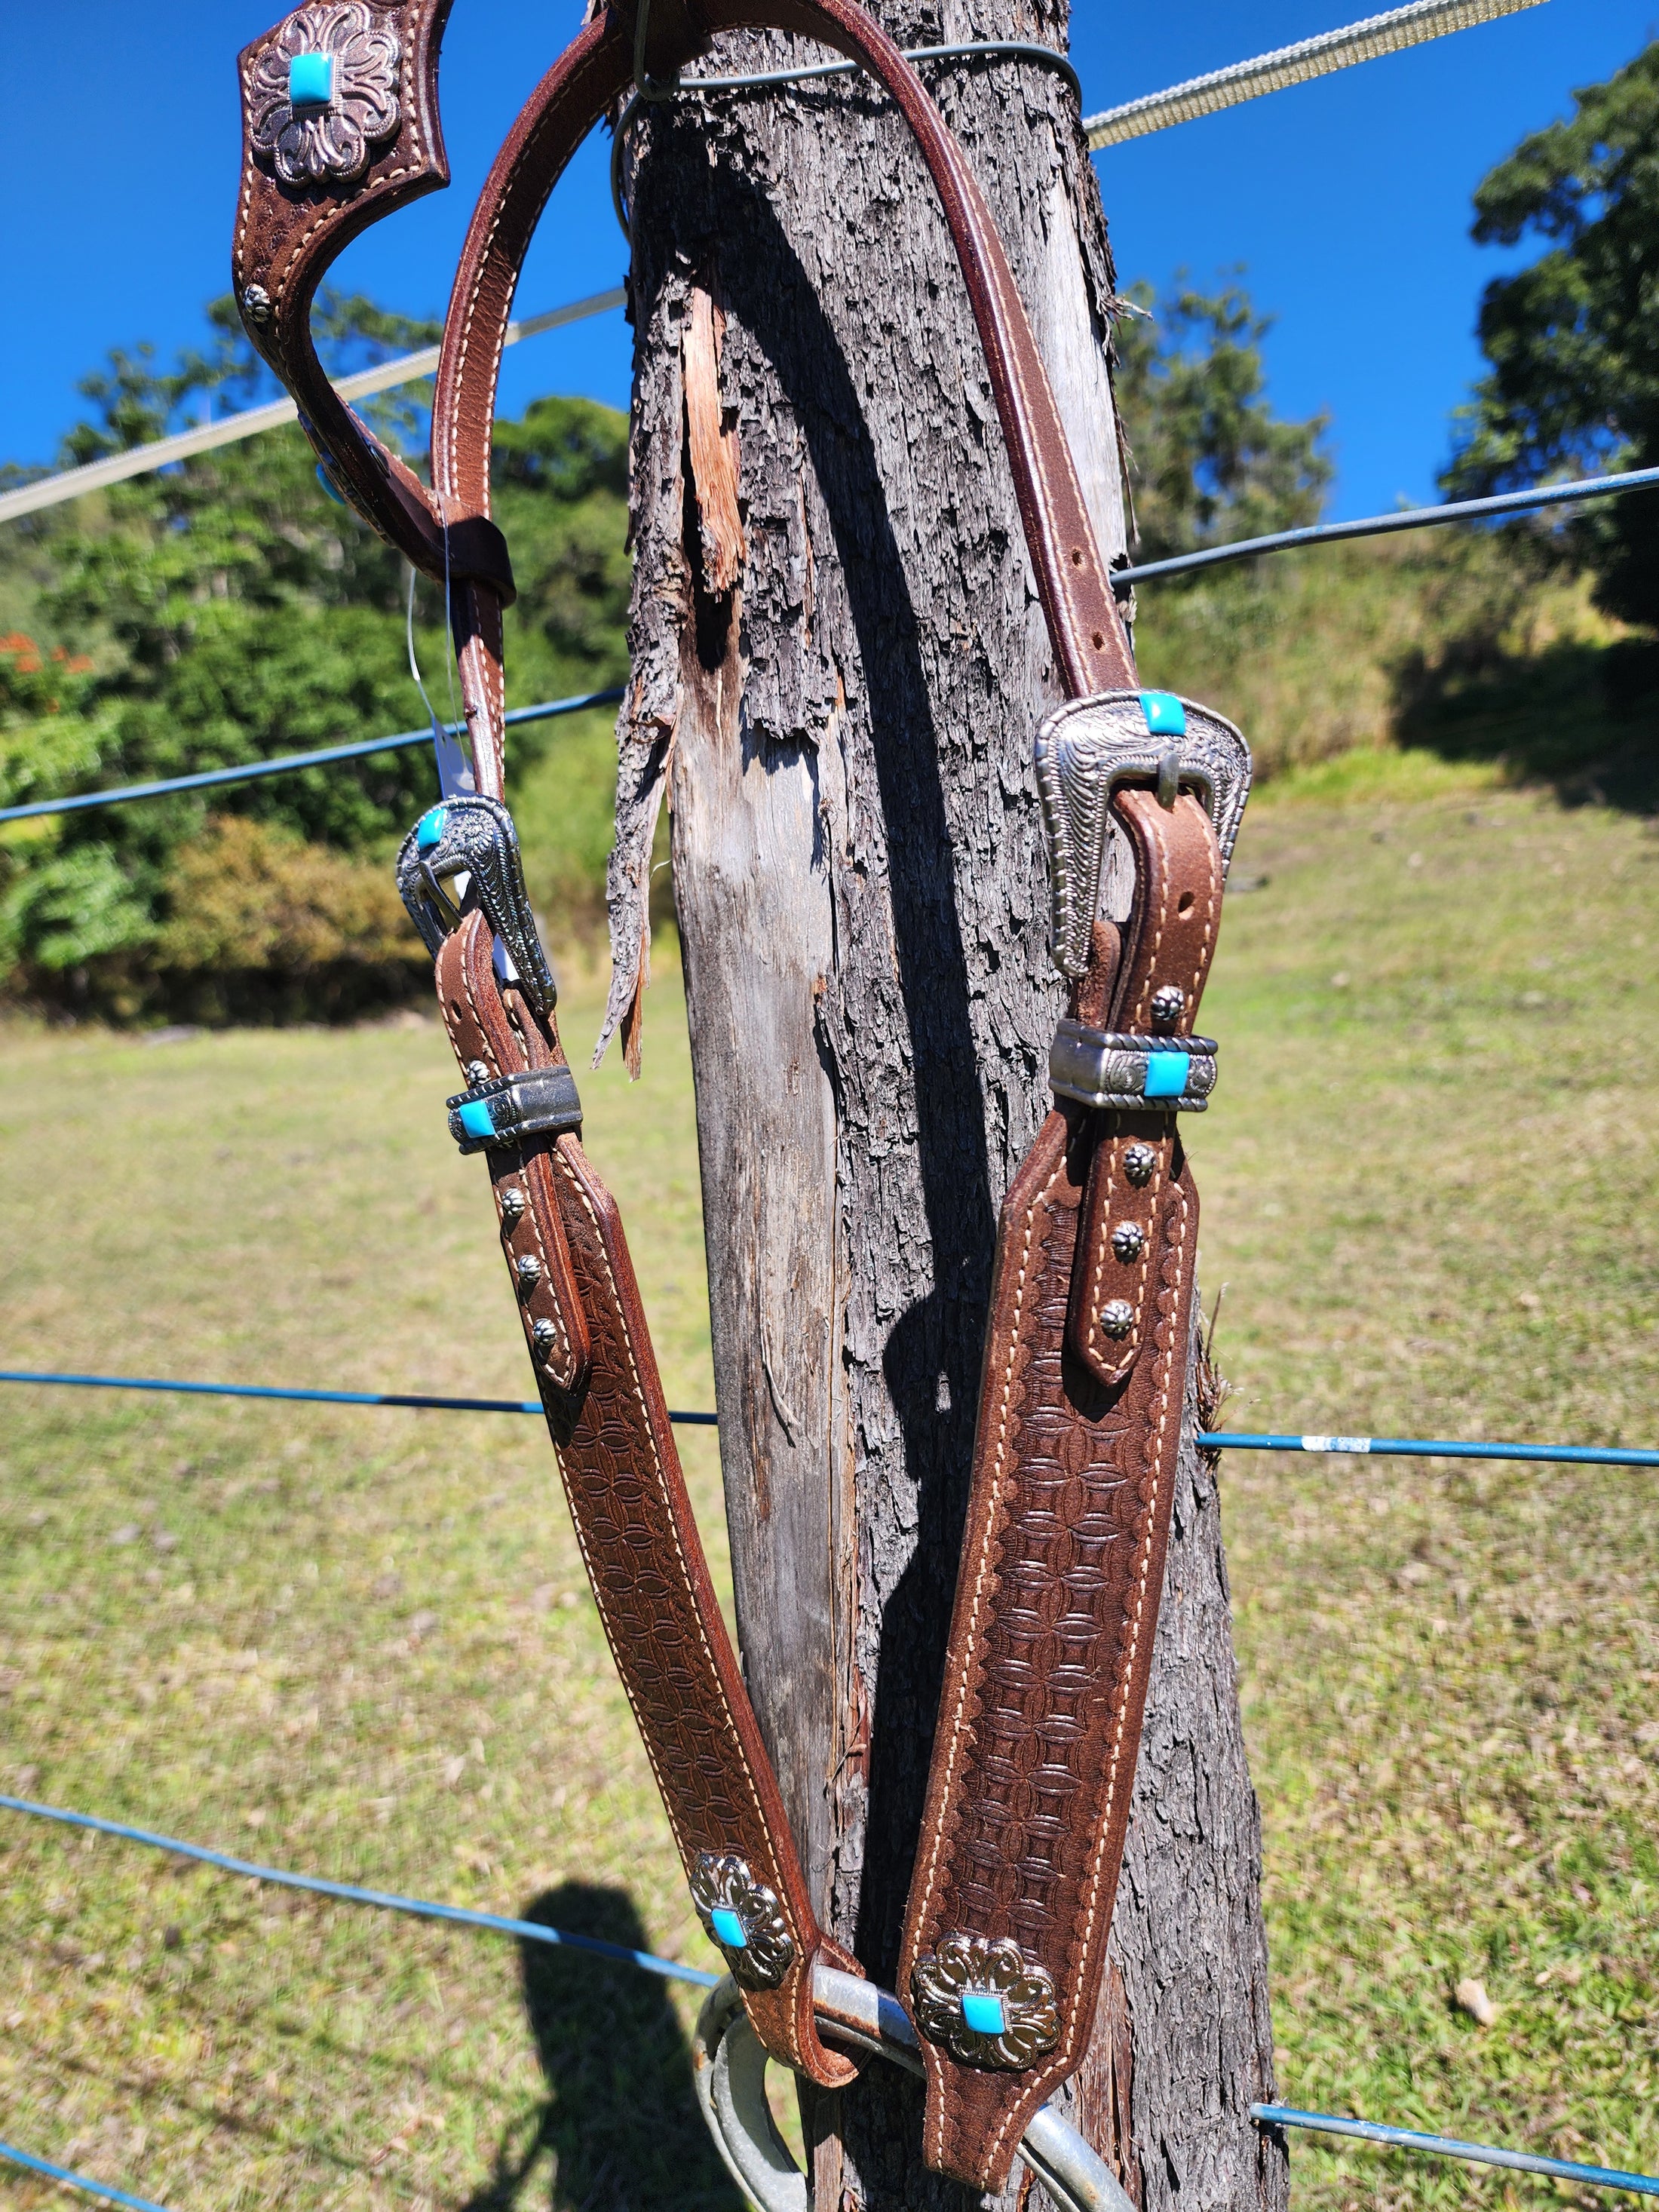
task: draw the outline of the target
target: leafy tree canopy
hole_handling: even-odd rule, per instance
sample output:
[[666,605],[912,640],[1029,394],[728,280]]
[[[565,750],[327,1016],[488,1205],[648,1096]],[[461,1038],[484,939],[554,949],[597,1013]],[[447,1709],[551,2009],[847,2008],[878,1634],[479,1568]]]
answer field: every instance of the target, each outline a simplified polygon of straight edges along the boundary
[[[1530,266],[1488,283],[1480,308],[1479,337],[1489,366],[1464,414],[1458,452],[1440,481],[1452,496],[1480,495],[1549,478],[1659,464],[1659,43],[1654,43],[1607,82],[1577,92],[1572,116],[1528,137],[1478,187],[1472,236],[1479,242],[1513,246],[1529,236],[1551,243]],[[1659,624],[1659,501],[1649,494],[1613,500],[1560,525],[1562,543],[1597,572],[1597,598],[1607,611],[1637,623]]]
[[[419,726],[424,714],[409,671],[405,630],[409,568],[374,532],[322,494],[310,449],[296,425],[234,444],[11,527],[0,554],[0,629],[26,600],[30,621],[0,641],[0,804],[185,774]],[[225,915],[240,908],[204,885],[204,848],[247,881],[292,878],[296,840],[379,864],[432,793],[430,757],[414,748],[260,782],[19,824],[0,842],[0,983],[120,1010],[147,1002],[155,965],[188,962],[191,915],[213,913],[214,958],[224,960]],[[496,511],[512,542],[521,598],[507,620],[510,703],[606,687],[626,672],[626,419],[588,401],[551,398],[502,427],[496,465]],[[145,349],[118,354],[81,386],[94,410],[64,441],[64,462],[75,465],[149,441],[216,406],[241,407],[269,396],[268,378],[224,301],[212,308],[213,344],[161,373]],[[337,375],[435,338],[439,327],[386,314],[366,300],[322,301],[314,322],[328,365]],[[416,653],[435,707],[447,715],[451,695],[440,591],[420,580]],[[366,403],[379,434],[403,449],[421,437],[428,386]],[[383,955],[401,922],[377,908],[371,921],[333,932],[349,953],[354,931]],[[203,836],[210,817],[259,825],[260,839]],[[515,737],[515,765],[534,759],[546,730],[531,724]],[[283,941],[332,942],[321,921]],[[249,965],[266,956],[249,939]]]
[[1247,293],[1237,283],[1208,297],[1177,282],[1177,286],[1154,306],[1151,287],[1133,287],[1116,331],[1118,402],[1129,452],[1139,559],[1151,560],[1316,521],[1333,465],[1318,449],[1328,419],[1288,422],[1275,418],[1267,401],[1261,347],[1272,321],[1257,314]]

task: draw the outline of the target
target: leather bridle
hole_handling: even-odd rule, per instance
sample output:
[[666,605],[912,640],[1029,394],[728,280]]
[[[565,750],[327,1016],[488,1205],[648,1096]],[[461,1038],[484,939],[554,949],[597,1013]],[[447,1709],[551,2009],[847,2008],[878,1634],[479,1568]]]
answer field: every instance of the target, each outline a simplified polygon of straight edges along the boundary
[[1060,687],[1067,700],[1038,733],[1036,757],[1054,888],[1054,953],[1073,988],[1051,1063],[1056,1098],[1001,1215],[962,1573],[903,1944],[902,1978],[926,2064],[927,2163],[986,2190],[1000,2187],[1027,2122],[1079,2063],[1092,2029],[1123,1843],[1161,1587],[1188,1359],[1197,1206],[1175,1115],[1206,1103],[1215,1050],[1191,1031],[1214,943],[1224,872],[1249,782],[1249,755],[1231,725],[1169,695],[1142,692],[1057,410],[998,234],[965,158],[897,47],[853,0],[655,0],[640,57],[633,0],[614,0],[587,23],[532,94],[495,161],[468,232],[446,323],[434,405],[429,489],[343,404],[319,367],[308,328],[314,291],[336,255],[371,222],[448,179],[435,103],[439,45],[451,0],[312,0],[241,54],[245,155],[234,249],[234,292],[252,343],[292,392],[330,481],[392,545],[447,587],[473,770],[411,833],[399,861],[399,886],[435,957],[439,1001],[467,1088],[449,1103],[457,1140],[484,1154],[535,1373],[601,1618],[654,1770],[702,1924],[724,1953],[763,2049],[824,2087],[849,2081],[855,2063],[819,2037],[812,1969],[859,1970],[817,1925],[786,1815],[699,1545],[618,1213],[579,1143],[580,1114],[503,799],[502,613],[514,594],[506,542],[490,514],[489,461],[497,374],[519,270],[552,186],[586,134],[645,70],[662,83],[726,29],[770,27],[817,39],[861,65],[893,98],[940,201],[981,339]]

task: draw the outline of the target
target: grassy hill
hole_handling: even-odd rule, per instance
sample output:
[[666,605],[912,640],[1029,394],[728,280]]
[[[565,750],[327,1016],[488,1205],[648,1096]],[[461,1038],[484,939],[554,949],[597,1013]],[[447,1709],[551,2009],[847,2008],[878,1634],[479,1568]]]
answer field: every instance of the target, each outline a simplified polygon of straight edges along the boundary
[[[1224,1043],[1224,1087],[1194,1134],[1206,1293],[1227,1287],[1217,1347],[1242,1427],[1652,1443],[1659,1372],[1659,842],[1634,815],[1512,787],[1494,765],[1379,748],[1285,773],[1251,803],[1205,1018]],[[0,1449],[0,1787],[343,1878],[525,1914],[708,1962],[586,1589],[544,1435],[532,1421],[9,1390]],[[1651,1476],[1614,1470],[1233,1455],[1221,1469],[1248,1730],[1264,1820],[1280,2094],[1293,2102],[1657,2169],[1659,1523]],[[737,2208],[691,2106],[684,1996],[623,1971],[298,1899],[0,1814],[0,2110],[6,2137],[191,2212],[243,2208]],[[441,1125],[448,1054],[434,1024],[409,1016],[384,1026],[205,1035],[172,1042],[11,1028],[0,1108],[0,1344],[10,1365],[520,1395],[526,1376],[476,1163],[457,1161]],[[637,1090],[611,1069],[584,1080],[592,1149],[623,1200],[672,1403],[711,1402],[695,1145],[681,1001],[662,957]],[[1475,2188],[1541,2211],[1554,2192],[1297,2141],[1295,2201],[1310,2212],[1461,2202]],[[682,1434],[716,1571],[724,1552],[712,1438]],[[1473,1976],[1499,2008],[1482,2029],[1453,2000]],[[567,1024],[577,1046],[593,1034],[598,1000],[573,989]],[[56,2203],[45,2185],[9,2175],[8,2204]],[[42,1130],[76,1172],[41,1173]]]

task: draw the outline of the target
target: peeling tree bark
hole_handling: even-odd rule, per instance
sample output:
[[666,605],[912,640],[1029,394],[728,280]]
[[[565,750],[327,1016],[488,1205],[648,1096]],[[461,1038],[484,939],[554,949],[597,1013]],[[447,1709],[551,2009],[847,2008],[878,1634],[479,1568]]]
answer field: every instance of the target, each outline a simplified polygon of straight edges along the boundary
[[[617,978],[607,1024],[638,1054],[651,833],[668,795],[696,1091],[723,1468],[744,1667],[823,1920],[890,1988],[933,1727],[964,1502],[997,1206],[1046,1107],[1046,1051],[1062,995],[1049,962],[1030,739],[1058,691],[981,356],[940,214],[901,124],[867,87],[843,82],[676,102],[642,115],[635,136],[634,680],[623,714],[611,904]],[[1239,1729],[1215,1480],[1187,1453],[1127,1856],[1095,2050],[1071,2092],[1078,2119],[1147,2210],[1282,2207],[1285,2164],[1247,2118],[1271,2081],[1256,1820]],[[1042,64],[1000,59],[924,65],[996,212],[1061,405],[1103,544],[1124,546],[1118,446],[1105,358],[1114,276],[1098,198],[1065,80]],[[818,2212],[947,2203],[963,2193],[923,2172],[915,2085],[873,2066],[857,2087],[811,2110]],[[1065,45],[1065,0],[887,0],[876,12],[904,45],[1004,36]],[[722,41],[720,72],[821,57],[782,38]]]

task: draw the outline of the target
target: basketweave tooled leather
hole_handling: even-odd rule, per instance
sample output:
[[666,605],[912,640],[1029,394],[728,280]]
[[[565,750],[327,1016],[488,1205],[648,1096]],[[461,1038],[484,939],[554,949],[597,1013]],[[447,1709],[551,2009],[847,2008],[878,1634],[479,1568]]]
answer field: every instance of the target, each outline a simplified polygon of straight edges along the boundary
[[[927,2086],[923,2141],[927,2164],[985,2191],[1000,2186],[1027,2120],[1080,2061],[1092,2028],[1127,1819],[1162,1581],[1184,1397],[1198,1204],[1171,1113],[1095,1113],[1068,1103],[1049,1115],[1006,1199],[1000,1224],[969,1513],[918,1857],[907,1908],[900,1989],[948,1934],[1012,1939],[1053,1978],[1060,2032],[1050,2054],[1018,2073],[963,2064],[939,2042],[921,2041]],[[1135,845],[1139,898],[1117,982],[1112,1027],[1143,1026],[1153,990],[1178,982],[1188,1026],[1208,968],[1223,885],[1217,841],[1200,803],[1184,793],[1166,811],[1149,791],[1122,790],[1113,804]],[[1144,1224],[1148,1248],[1136,1287],[1133,1346],[1108,1388],[1076,1355],[1070,1322],[1075,1279],[1095,1281],[1109,1209],[1085,1212],[1097,1171],[1133,1142],[1152,1148],[1153,1171],[1116,1214]]]
[[[818,2041],[811,2011],[811,1962],[820,1954],[849,1972],[858,1968],[817,1930],[778,1790],[713,1589],[692,1516],[619,1215],[573,1133],[488,1149],[498,1213],[506,1191],[520,1190],[529,1200],[516,1226],[502,1217],[505,1249],[559,1255],[538,1284],[538,1301],[557,1273],[553,1304],[526,1304],[526,1335],[542,1314],[556,1317],[581,1350],[544,1364],[531,1338],[531,1354],[579,1542],[607,1638],[645,1743],[688,1876],[702,1854],[738,1853],[778,1900],[794,1946],[794,1960],[776,1990],[744,1991],[746,2007],[767,2049],[826,2087],[846,2083],[856,2068]],[[460,1067],[481,1061],[493,1077],[562,1059],[555,1026],[539,1022],[521,994],[496,982],[489,924],[475,913],[445,943],[435,968],[441,1009]]]
[[[587,129],[632,81],[632,0],[615,0],[589,21],[532,95],[498,156],[470,228],[445,327],[434,407],[431,490],[380,448],[323,377],[307,330],[308,304],[335,253],[366,222],[446,179],[434,92],[437,46],[450,0],[354,0],[396,32],[409,94],[398,133],[380,145],[353,187],[289,188],[246,137],[234,270],[238,299],[256,343],[297,396],[307,431],[340,489],[395,545],[447,587],[477,789],[499,798],[502,781],[501,610],[511,596],[510,570],[489,514],[489,451],[496,377],[519,270],[550,191]],[[552,1267],[536,1293],[566,1333],[557,1349],[566,1373],[577,1372],[579,1320],[588,1328],[588,1381],[565,1397],[547,1376],[543,1391],[556,1434],[574,1510],[616,1484],[661,1509],[627,1523],[651,1563],[653,1598],[685,1584],[707,1638],[681,1638],[670,1656],[683,1688],[690,1668],[708,1742],[736,1741],[755,1791],[734,1809],[757,1820],[755,1860],[798,1917],[801,1954],[820,1943],[758,1735],[720,1623],[673,1466],[672,1448],[612,1206],[568,1135],[535,1150],[527,1182],[537,1230],[550,1252],[562,1224],[575,1291],[568,1311]],[[661,79],[725,28],[775,27],[821,40],[863,65],[887,88],[912,131],[948,224],[982,343],[1060,688],[1070,697],[1134,687],[1133,664],[1054,399],[1002,247],[975,178],[924,89],[887,37],[851,0],[655,0],[647,66]],[[677,1771],[678,1712],[652,1701],[647,1677],[629,1672],[627,1638],[652,1634],[648,1613],[618,1588],[607,1619],[682,1850],[732,1811],[730,1775],[714,1818],[720,1775]],[[836,2064],[813,2039],[805,1972],[784,1996],[744,1995],[767,2049],[828,2081]],[[495,1052],[473,1052],[492,1066],[523,1045],[528,1016],[514,991],[499,991],[472,917],[465,969]],[[1173,1339],[1162,1317],[1167,1285],[1143,1292],[1152,1344],[1135,1376]],[[1063,1164],[1081,1112],[1054,1117],[1038,1142],[1044,1176],[1057,1125]],[[1158,1185],[1166,1214],[1186,1186],[1173,1148]],[[302,9],[243,55],[245,110],[252,70]],[[604,1434],[584,1457],[589,1402],[608,1408]],[[1077,1206],[1055,1198],[1056,1234],[1076,1239]],[[588,1555],[597,1589],[611,1569],[607,1539]],[[471,1045],[466,1015],[455,1014],[457,1042]],[[1089,1141],[1071,1148],[1081,1176]],[[459,960],[460,936],[441,962]]]

